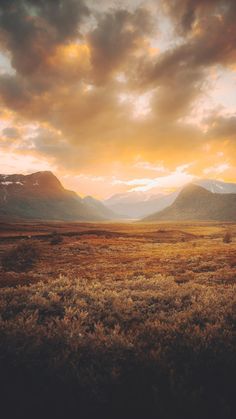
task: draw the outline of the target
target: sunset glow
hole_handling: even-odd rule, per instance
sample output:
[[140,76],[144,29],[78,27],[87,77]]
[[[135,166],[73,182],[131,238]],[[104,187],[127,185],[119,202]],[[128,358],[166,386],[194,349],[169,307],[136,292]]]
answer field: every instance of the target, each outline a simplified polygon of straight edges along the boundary
[[174,190],[196,178],[209,178],[236,182],[236,32],[235,21],[236,5],[233,0],[199,1],[154,0],[92,1],[68,1],[66,7],[60,9],[52,2],[19,1],[0,4],[0,98],[1,102],[0,121],[0,161],[2,173],[29,173],[40,170],[52,170],[66,187],[75,190],[82,195],[93,195],[99,198],[106,198],[115,193],[129,191],[159,192]]

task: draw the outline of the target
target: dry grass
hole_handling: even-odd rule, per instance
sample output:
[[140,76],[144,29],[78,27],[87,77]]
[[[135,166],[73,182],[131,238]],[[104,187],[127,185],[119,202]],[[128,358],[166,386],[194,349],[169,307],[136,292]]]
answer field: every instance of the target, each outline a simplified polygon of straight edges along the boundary
[[[224,244],[223,239],[226,226],[218,224],[138,225],[80,225],[57,225],[56,230],[63,234],[63,242],[54,247],[50,245],[50,235],[56,225],[38,226],[45,236],[34,240],[40,245],[41,255],[34,269],[28,273],[0,272],[0,340],[0,362],[3,400],[11,401],[9,408],[14,418],[21,409],[26,417],[133,418],[178,418],[185,419],[234,418],[236,411],[234,391],[236,370],[236,256],[235,225],[230,226],[233,238],[232,243]],[[13,226],[8,240],[6,230],[0,249],[12,248],[20,239],[14,239]],[[23,231],[24,235],[39,233],[35,225],[27,225]],[[15,237],[20,234],[15,225]]]

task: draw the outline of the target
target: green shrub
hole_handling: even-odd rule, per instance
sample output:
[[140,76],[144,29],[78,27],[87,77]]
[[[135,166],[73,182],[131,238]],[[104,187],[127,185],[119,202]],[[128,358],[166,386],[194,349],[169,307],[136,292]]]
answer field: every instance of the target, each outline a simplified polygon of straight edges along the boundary
[[10,250],[6,251],[2,258],[2,267],[4,271],[25,272],[31,270],[35,264],[39,257],[39,248],[32,242],[28,243],[24,242],[25,243],[21,243],[14,248]]

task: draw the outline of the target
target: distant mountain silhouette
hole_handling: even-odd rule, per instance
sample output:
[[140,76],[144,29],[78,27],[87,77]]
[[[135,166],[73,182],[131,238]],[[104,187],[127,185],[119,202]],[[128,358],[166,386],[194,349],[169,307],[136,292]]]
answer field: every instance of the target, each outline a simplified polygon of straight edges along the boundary
[[193,183],[206,189],[213,193],[218,193],[222,194],[229,193],[236,193],[236,184],[234,183],[225,182],[213,179],[200,179],[193,182]]
[[[175,200],[183,188],[180,188],[174,192],[167,194],[159,193],[150,195],[148,192],[129,192],[116,194],[103,201],[104,205],[116,213],[124,217],[132,219],[144,218],[145,217],[151,215],[156,212],[159,212],[170,206]],[[236,183],[229,183],[212,179],[197,179],[193,183],[204,188],[213,193],[227,194],[230,193],[236,193]]]
[[97,215],[99,215],[103,218],[105,217],[108,221],[110,218],[110,220],[118,218],[118,215],[113,211],[107,207],[99,200],[98,200],[91,196],[85,196],[87,197],[83,198],[83,202],[93,211],[95,211]]
[[74,192],[65,189],[55,175],[48,171],[44,171],[26,175],[19,174],[9,175],[0,175],[0,218],[28,219],[74,221],[99,221],[108,219],[108,211],[101,202],[99,210],[87,200],[83,200]]
[[109,208],[116,213],[124,217],[132,219],[136,219],[144,217],[156,211],[159,211],[167,207],[173,203],[179,192],[174,192],[170,194],[161,194],[163,193],[155,194],[150,196],[144,193],[140,192],[127,192],[129,193],[118,194],[114,195],[103,202]]
[[25,175],[20,174],[8,175],[0,175],[0,219],[27,219],[73,221],[99,221],[125,218],[142,218],[146,221],[171,220],[213,220],[236,221],[236,184],[206,179],[198,180],[182,189],[167,195],[162,194],[150,195],[143,193],[127,193],[115,195],[103,202],[89,196],[82,199],[74,192],[65,189],[54,174],[46,171]]
[[194,184],[190,184],[183,188],[174,202],[174,203],[167,208],[144,218],[142,221],[174,221],[197,220],[236,221],[236,193],[233,194],[229,193],[213,193],[200,186]]

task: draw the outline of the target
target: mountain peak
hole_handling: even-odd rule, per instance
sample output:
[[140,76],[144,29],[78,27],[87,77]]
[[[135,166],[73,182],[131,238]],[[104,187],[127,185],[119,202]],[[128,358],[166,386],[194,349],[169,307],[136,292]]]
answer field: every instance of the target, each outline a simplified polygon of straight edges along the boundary
[[193,184],[189,184],[180,192],[174,203],[167,208],[159,212],[157,212],[144,219],[143,221],[185,221],[189,220],[194,221],[236,221],[236,194],[224,193],[223,194],[217,193],[213,193],[201,186]]
[[33,181],[34,182],[34,186],[38,186],[48,190],[55,191],[61,191],[65,190],[58,178],[50,171],[40,171],[35,173],[25,176],[27,177],[29,181]]
[[85,202],[90,202],[92,203],[97,202],[101,202],[92,196],[90,195],[88,195],[84,197],[83,200]]
[[[99,209],[94,205],[82,201],[76,193],[65,189],[55,175],[50,171],[40,171],[27,175],[18,174],[6,175],[0,175],[0,217],[16,219],[35,219],[73,221],[82,221],[103,220],[109,218],[107,213],[108,211],[101,203]],[[93,202],[100,202],[95,200]]]
[[200,179],[193,182],[195,183],[193,184],[201,186],[209,191],[213,193],[219,193],[223,194],[232,193],[236,193],[236,184],[231,182],[226,182],[214,179]]
[[192,198],[192,195],[195,196],[200,194],[206,196],[207,196],[212,193],[211,192],[203,187],[195,184],[193,183],[189,183],[191,184],[188,184],[180,191],[178,196],[177,199],[182,199],[182,197],[191,196]]

